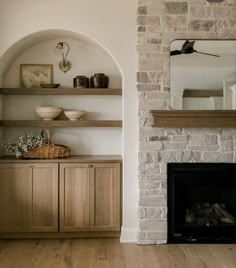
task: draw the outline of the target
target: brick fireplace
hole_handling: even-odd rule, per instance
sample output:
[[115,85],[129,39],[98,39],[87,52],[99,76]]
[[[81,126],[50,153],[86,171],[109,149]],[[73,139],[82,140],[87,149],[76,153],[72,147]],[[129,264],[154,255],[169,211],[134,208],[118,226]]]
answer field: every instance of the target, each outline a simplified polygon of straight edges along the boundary
[[212,128],[152,128],[153,120],[150,110],[169,110],[169,53],[170,43],[175,39],[236,39],[236,0],[226,0],[220,3],[210,3],[204,0],[173,1],[161,0],[138,0],[137,22],[138,40],[137,50],[138,54],[137,88],[139,95],[139,191],[138,218],[139,222],[138,229],[138,244],[159,244],[167,242],[167,164],[171,162],[215,162],[236,163],[236,129]]

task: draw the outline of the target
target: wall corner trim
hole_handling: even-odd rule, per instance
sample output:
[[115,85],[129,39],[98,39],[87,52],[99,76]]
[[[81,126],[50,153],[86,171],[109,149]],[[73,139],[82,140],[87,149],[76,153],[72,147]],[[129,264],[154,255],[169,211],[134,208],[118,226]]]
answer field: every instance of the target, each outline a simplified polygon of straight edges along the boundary
[[121,229],[121,233],[120,242],[123,243],[137,243],[137,229],[135,228],[128,228],[122,227]]

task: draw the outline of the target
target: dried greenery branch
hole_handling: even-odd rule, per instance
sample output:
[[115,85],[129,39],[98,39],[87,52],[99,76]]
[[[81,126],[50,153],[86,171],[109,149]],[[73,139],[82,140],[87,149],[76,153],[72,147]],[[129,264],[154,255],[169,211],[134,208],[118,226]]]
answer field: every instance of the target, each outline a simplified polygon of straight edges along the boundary
[[21,157],[23,152],[27,152],[32,149],[37,148],[35,147],[41,146],[46,143],[46,138],[45,138],[41,135],[36,136],[32,133],[30,133],[23,136],[21,136],[17,139],[10,139],[6,141],[2,141],[0,144],[0,145],[4,151],[8,152],[12,152],[15,153],[17,158],[19,158]]

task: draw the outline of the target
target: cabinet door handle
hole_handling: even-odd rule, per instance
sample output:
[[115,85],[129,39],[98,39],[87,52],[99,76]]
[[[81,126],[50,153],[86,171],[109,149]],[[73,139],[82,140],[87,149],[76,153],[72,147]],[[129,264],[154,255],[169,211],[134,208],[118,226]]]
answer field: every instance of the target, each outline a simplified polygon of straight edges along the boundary
[[82,166],[89,168],[94,166],[90,164],[86,164]]

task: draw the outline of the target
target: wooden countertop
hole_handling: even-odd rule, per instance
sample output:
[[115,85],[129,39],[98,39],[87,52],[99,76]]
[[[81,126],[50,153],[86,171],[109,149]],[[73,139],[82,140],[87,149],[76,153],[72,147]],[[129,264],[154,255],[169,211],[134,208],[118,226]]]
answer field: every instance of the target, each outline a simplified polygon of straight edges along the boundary
[[70,162],[68,163],[83,162],[93,162],[97,163],[102,162],[122,162],[122,156],[120,155],[73,155],[67,158],[47,159],[18,159],[14,156],[6,156],[0,157],[0,163],[14,162],[15,163],[26,163],[24,164],[30,163],[34,163],[38,162],[45,163],[63,163]]

